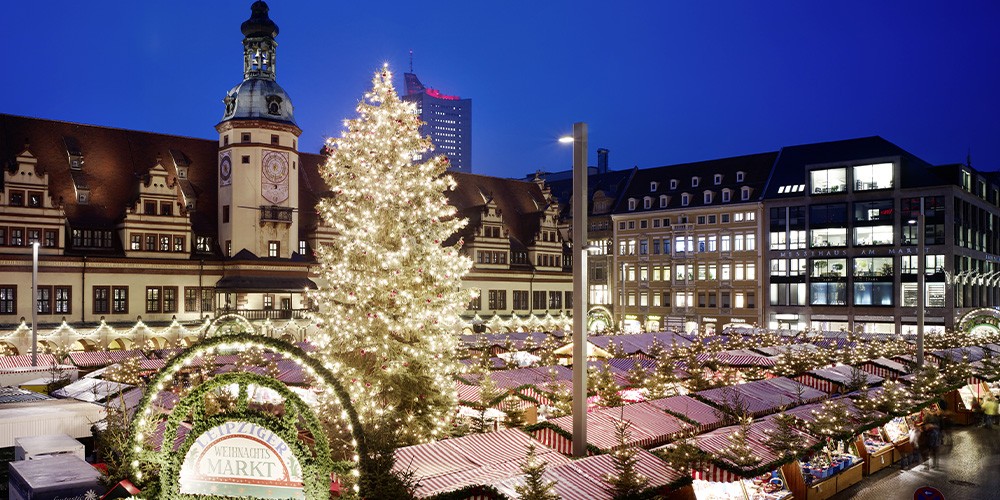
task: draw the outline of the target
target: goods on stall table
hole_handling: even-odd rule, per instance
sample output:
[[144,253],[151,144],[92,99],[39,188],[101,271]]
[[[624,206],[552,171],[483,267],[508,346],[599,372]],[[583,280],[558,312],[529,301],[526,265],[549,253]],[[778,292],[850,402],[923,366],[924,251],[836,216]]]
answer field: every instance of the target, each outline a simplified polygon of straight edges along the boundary
[[743,481],[747,494],[748,500],[777,500],[784,499],[792,494],[787,488],[784,480],[778,470],[776,470],[757,477]]
[[863,434],[865,447],[868,453],[873,455],[881,452],[892,446],[892,442],[886,442],[880,434],[878,428],[867,431]]
[[824,453],[817,453],[808,461],[802,462],[803,476],[807,485],[822,481],[831,477],[844,470],[849,468],[860,461],[859,457],[851,455],[845,454],[828,455]]
[[903,417],[895,417],[883,426],[890,441],[894,442],[898,442],[909,439],[908,438],[909,427]]
[[745,500],[747,496],[740,481],[730,482],[714,482],[699,480],[694,480],[692,484],[696,499],[699,500]]

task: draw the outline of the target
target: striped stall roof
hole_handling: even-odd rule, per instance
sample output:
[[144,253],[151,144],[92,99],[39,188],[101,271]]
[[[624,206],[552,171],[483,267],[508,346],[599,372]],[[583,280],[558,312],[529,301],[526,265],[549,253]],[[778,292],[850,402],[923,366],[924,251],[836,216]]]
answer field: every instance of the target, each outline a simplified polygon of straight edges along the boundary
[[881,357],[861,363],[858,367],[874,375],[887,379],[894,379],[909,373],[909,371],[905,365],[887,358]]
[[968,346],[970,347],[954,348],[931,351],[927,354],[945,360],[953,362],[962,362],[960,361],[972,362],[979,361],[985,358],[987,349],[977,346]]
[[141,350],[108,350],[106,351],[81,351],[69,353],[69,359],[75,365],[81,368],[90,368],[106,366],[115,363],[119,363],[129,358],[147,359]]
[[760,355],[751,351],[739,350],[732,350],[730,351],[721,351],[717,353],[708,353],[698,354],[697,359],[702,362],[714,361],[721,365],[735,367],[770,367],[775,366],[775,360],[766,356]]
[[[843,403],[851,416],[857,418],[867,414],[870,418],[870,422],[863,422],[860,427],[863,427],[869,423],[885,418],[885,414],[873,410],[866,413],[857,408],[854,402],[851,398],[845,396],[843,397],[833,398],[829,401],[838,401]],[[811,422],[815,421],[817,414],[822,408],[822,403],[815,403],[788,410],[786,413],[807,422]]]
[[[619,446],[616,434],[616,424],[623,420],[629,422],[630,439],[627,445],[645,448],[650,448],[668,442],[692,426],[646,402],[598,410],[587,414],[587,433],[588,443],[602,451],[609,451]],[[547,421],[570,434],[573,430],[572,416],[564,416]]]
[[717,428],[724,424],[724,420],[719,414],[717,410],[711,406],[688,395],[681,395],[660,399],[647,401],[646,403],[652,406],[675,415],[683,417],[699,424],[698,432],[704,432],[709,431]]
[[[533,385],[537,387],[544,387],[551,379],[550,370],[555,372],[555,380],[561,385],[571,388],[572,384],[572,370],[564,366],[557,365],[548,367],[533,367],[491,372],[490,376],[500,389],[511,389],[527,385]],[[474,384],[482,377],[478,374],[467,374],[463,378]]]
[[[149,437],[147,442],[151,449],[159,451],[163,442],[166,424],[164,419],[157,423],[154,433]],[[178,426],[176,438],[173,444],[173,450],[177,450],[183,443],[191,429],[188,423],[183,422]]]
[[[853,367],[848,365],[838,365],[838,366],[816,369],[806,373],[815,378],[825,380],[831,382],[839,389],[845,388],[851,382]],[[884,380],[884,378],[861,370],[866,377],[867,385],[871,386],[880,385]]]
[[669,351],[675,347],[683,347],[692,344],[691,340],[675,333],[668,332],[640,334],[595,336],[589,337],[588,341],[601,348],[607,350],[612,342],[628,355],[633,356],[639,354],[649,354],[653,349],[654,344],[659,344],[665,351]]
[[[612,497],[608,490],[610,486],[605,480],[605,476],[613,470],[612,457],[608,455],[596,455],[565,464],[547,467],[542,479],[556,482],[554,490],[563,500],[610,500]],[[683,478],[682,474],[669,467],[666,463],[654,455],[643,450],[637,450],[636,459],[636,470],[649,479],[648,488],[660,488],[674,483]],[[510,498],[517,498],[516,487],[524,484],[524,475],[518,475],[495,485],[498,491]]]
[[144,359],[140,361],[140,368],[145,371],[156,371],[161,369],[166,365],[166,360],[162,359]]
[[801,402],[817,401],[825,398],[826,394],[820,391],[784,377],[774,378],[701,391],[695,394],[696,397],[723,407],[730,403],[733,398],[739,396],[747,405],[747,409],[751,415],[757,417],[777,412],[785,408],[799,404],[801,392]]
[[[25,355],[0,356],[0,369],[32,367],[32,354]],[[46,367],[57,364],[56,358],[51,354],[45,354],[39,353],[37,356],[37,367]]]
[[516,428],[497,432],[471,435],[397,449],[395,468],[400,471],[412,471],[418,483],[417,496],[423,498],[473,485],[489,485],[520,474],[520,466],[526,455],[528,444],[535,444],[537,456],[552,466],[568,463],[569,459],[536,441]]
[[779,356],[788,351],[799,352],[817,352],[820,348],[812,343],[798,343],[796,344],[792,344],[764,347],[755,347],[749,348],[755,352],[767,356]]
[[[774,415],[762,419],[756,420],[751,424],[747,439],[755,453],[760,460],[759,464],[748,468],[741,468],[720,458],[716,459],[732,468],[748,471],[743,477],[749,477],[751,471],[761,465],[773,463],[783,458],[782,456],[770,449],[767,445],[769,438],[768,433],[776,430],[777,426],[773,419]],[[724,449],[732,444],[728,437],[740,428],[738,426],[730,426],[694,437],[694,443],[698,448],[715,456],[722,453]],[[803,431],[793,429],[803,440],[805,447],[810,447],[818,443],[818,439]]]

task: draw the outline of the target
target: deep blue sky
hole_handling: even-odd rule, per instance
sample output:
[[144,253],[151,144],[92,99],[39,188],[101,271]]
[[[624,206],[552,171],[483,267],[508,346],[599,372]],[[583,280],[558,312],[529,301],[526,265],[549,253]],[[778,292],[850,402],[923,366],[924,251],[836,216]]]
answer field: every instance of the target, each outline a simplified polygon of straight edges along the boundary
[[[568,169],[571,152],[555,142],[576,120],[589,122],[591,165],[598,147],[610,148],[611,168],[646,167],[774,150],[789,145],[878,134],[932,163],[964,162],[970,149],[975,168],[1000,171],[1000,8],[995,1],[635,1],[581,0],[384,2],[272,0],[270,16],[280,27],[277,67],[279,83],[291,94],[302,135],[299,149],[316,152],[325,137],[338,135],[343,118],[354,117],[354,105],[370,84],[371,72],[389,61],[401,88],[409,50],[414,50],[414,69],[425,85],[473,100],[473,172],[517,178],[537,169]],[[2,101],[0,112],[214,139],[224,92],[242,79],[240,23],[249,17],[251,1],[93,2],[57,1],[4,3]]]

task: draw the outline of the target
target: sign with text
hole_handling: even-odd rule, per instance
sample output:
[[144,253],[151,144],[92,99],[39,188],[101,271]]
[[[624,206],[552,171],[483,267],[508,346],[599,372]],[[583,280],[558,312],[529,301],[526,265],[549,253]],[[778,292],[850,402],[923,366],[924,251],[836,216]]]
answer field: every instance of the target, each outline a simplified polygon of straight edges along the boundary
[[198,437],[186,454],[181,470],[180,483],[180,493],[265,498],[304,499],[304,493],[301,466],[285,441],[272,431],[256,424],[239,421],[229,421],[210,429]]

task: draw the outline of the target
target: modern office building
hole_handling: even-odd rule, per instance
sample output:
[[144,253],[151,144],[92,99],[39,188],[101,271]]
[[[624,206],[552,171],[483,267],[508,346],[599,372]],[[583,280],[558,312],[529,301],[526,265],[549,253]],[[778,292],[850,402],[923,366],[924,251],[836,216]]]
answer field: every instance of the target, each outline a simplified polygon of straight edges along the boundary
[[422,135],[429,135],[435,148],[431,155],[446,155],[451,163],[450,169],[457,172],[472,173],[472,100],[444,94],[433,88],[425,87],[412,71],[404,74],[406,93],[402,99],[416,104],[418,114],[425,123],[421,129]]
[[859,139],[786,147],[782,149],[774,165],[764,198],[766,248],[763,265],[767,309],[766,326],[795,329],[843,330],[874,332],[915,332],[921,314],[928,332],[956,328],[970,312],[1000,304],[1000,212],[1000,190],[995,173],[981,173],[966,165],[933,166],[878,136]]

